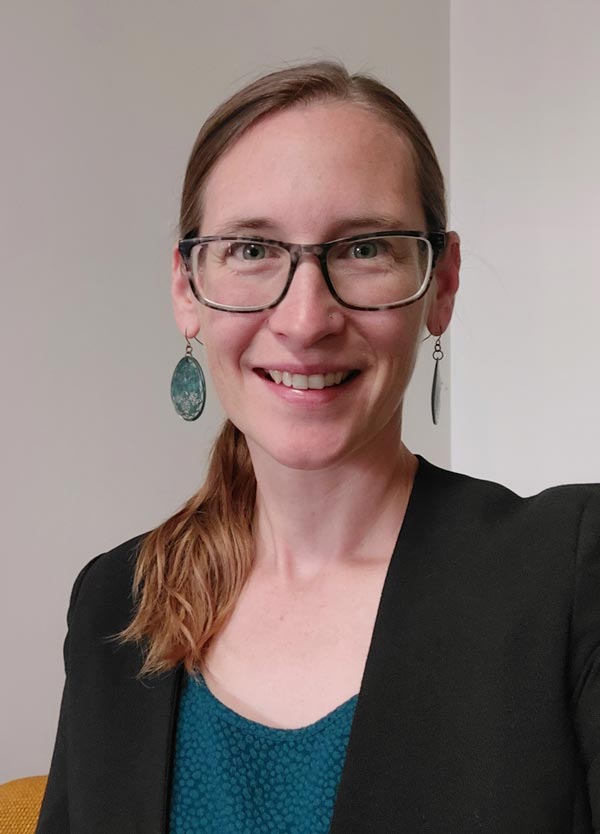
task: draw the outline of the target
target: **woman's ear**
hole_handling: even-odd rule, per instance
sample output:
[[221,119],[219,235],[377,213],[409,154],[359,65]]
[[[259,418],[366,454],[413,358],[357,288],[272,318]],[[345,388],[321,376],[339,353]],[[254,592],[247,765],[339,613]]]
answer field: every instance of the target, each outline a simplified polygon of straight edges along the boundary
[[430,332],[434,335],[441,335],[447,328],[451,319],[455,298],[459,285],[459,273],[461,261],[459,235],[455,232],[449,231],[446,237],[446,245],[437,262],[434,271],[431,301],[427,317],[427,325]]
[[176,245],[173,250],[172,261],[172,271],[171,294],[174,314],[177,325],[182,334],[190,338],[196,337],[200,329],[199,304],[192,291],[186,269]]

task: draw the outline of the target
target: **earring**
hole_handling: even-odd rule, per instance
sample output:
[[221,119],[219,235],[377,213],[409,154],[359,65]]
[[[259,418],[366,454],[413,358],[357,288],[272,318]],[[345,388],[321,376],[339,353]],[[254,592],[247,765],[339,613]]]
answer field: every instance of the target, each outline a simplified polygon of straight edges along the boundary
[[431,393],[431,408],[432,418],[434,425],[438,425],[438,420],[440,408],[441,377],[439,371],[439,362],[445,356],[441,348],[440,336],[438,336],[435,343],[432,355],[435,362],[434,370]]
[[[193,350],[185,330],[185,338],[187,343],[185,355],[176,366],[171,379],[170,395],[173,405],[177,413],[186,421],[194,421],[200,416],[204,408],[206,399],[206,384],[204,374],[200,365],[193,355]],[[197,338],[193,337],[201,344]]]

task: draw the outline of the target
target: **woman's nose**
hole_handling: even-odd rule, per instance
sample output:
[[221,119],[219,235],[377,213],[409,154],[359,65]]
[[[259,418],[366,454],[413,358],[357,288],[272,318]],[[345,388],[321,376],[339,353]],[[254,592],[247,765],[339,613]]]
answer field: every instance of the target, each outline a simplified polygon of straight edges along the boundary
[[274,332],[289,339],[298,347],[305,348],[319,341],[326,336],[339,333],[344,328],[345,316],[344,308],[335,300],[328,287],[318,258],[313,255],[303,255],[298,263],[289,288],[284,298],[272,311],[269,320],[269,326]]

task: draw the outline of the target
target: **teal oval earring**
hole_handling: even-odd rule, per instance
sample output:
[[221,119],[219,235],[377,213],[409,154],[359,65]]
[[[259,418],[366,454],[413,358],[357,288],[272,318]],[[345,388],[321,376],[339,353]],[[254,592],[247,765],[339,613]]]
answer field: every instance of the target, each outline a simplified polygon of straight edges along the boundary
[[[206,382],[202,368],[193,355],[193,349],[185,331],[185,337],[187,345],[184,357],[177,363],[171,379],[170,393],[173,405],[177,413],[186,421],[194,421],[202,414],[206,400]],[[198,343],[203,344],[198,338],[193,337]]]

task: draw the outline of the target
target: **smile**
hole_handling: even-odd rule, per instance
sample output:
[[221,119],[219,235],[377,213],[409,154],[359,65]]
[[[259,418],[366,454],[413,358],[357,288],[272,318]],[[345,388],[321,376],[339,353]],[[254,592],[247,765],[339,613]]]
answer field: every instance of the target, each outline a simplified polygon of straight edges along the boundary
[[317,390],[339,385],[346,381],[349,377],[357,374],[357,371],[346,371],[330,372],[323,374],[313,374],[307,375],[277,370],[270,369],[264,371],[265,375],[278,385],[281,384],[289,388],[293,388],[297,390]]

